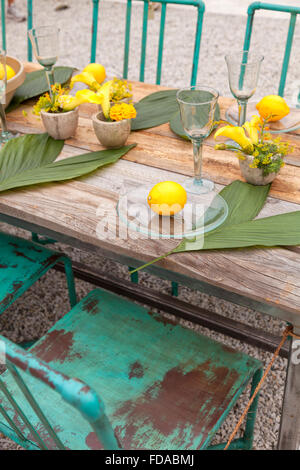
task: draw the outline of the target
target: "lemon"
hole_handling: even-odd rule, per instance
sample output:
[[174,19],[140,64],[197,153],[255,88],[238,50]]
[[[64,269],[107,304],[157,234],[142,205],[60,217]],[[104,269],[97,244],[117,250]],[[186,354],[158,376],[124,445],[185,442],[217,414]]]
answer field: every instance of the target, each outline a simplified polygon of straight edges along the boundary
[[90,64],[84,68],[83,72],[87,72],[91,74],[95,79],[98,83],[102,83],[105,80],[106,76],[106,72],[104,66],[100,64],[94,63],[92,63]]
[[259,112],[260,116],[264,119],[269,118],[267,122],[274,122],[279,120],[289,114],[290,110],[287,104],[283,98],[277,95],[270,95],[263,98],[256,106],[256,107]]
[[159,215],[168,216],[174,215],[179,212],[183,209],[187,201],[187,194],[184,188],[179,184],[175,182],[171,181],[167,181],[156,184],[151,190],[147,198],[147,201],[151,209]]
[[[8,65],[6,65],[6,68],[7,80],[9,80],[15,76],[16,75],[14,70]],[[0,79],[3,80],[4,78],[4,68],[2,64],[0,64]]]

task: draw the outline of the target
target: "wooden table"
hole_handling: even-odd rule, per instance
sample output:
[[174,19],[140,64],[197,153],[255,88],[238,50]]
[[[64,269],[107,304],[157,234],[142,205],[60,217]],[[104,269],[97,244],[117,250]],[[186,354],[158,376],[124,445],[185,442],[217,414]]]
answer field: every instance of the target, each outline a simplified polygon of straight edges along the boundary
[[[193,164],[191,144],[174,135],[167,124],[152,129],[131,133],[128,143],[138,143],[122,160],[91,175],[69,182],[13,191],[1,194],[0,205],[1,219],[38,233],[52,236],[57,240],[116,260],[129,266],[136,266],[169,251],[178,243],[170,240],[148,240],[131,237],[124,239],[104,236],[101,232],[101,219],[113,216],[123,180],[150,183],[171,179],[180,182],[188,175],[193,175]],[[288,248],[229,250],[197,253],[193,252],[174,255],[149,268],[149,272],[185,285],[280,318],[293,324],[295,333],[300,333],[300,247]],[[300,210],[300,135],[294,133],[287,136],[296,146],[295,153],[287,158],[287,164],[273,184],[267,203],[259,217]],[[298,449],[300,445],[300,367],[295,359],[299,341],[292,340],[279,444],[280,449]],[[204,176],[216,181],[218,190],[236,179],[241,179],[238,162],[234,154],[224,151],[215,151],[212,136],[204,145]],[[85,104],[80,111],[79,127],[75,137],[67,141],[62,153],[64,157],[101,149],[94,134],[90,117],[95,108]],[[41,121],[31,113],[32,104],[27,103],[8,115],[9,128],[24,133],[43,132]],[[139,83],[133,83],[134,101],[163,87]],[[224,118],[224,110],[233,102],[230,98],[220,98],[221,111]],[[27,70],[36,66],[28,65]],[[29,114],[24,117],[24,109]]]

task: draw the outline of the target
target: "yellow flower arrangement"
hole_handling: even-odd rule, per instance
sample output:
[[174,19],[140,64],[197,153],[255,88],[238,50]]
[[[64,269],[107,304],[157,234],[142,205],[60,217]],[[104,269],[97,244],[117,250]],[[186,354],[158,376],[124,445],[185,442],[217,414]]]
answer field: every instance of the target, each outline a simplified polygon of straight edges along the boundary
[[[132,97],[131,86],[127,81],[121,79],[115,78],[103,84],[101,84],[97,81],[95,76],[87,70],[87,66],[84,71],[72,78],[71,83],[71,88],[78,82],[82,82],[88,86],[90,90],[81,90],[93,92],[101,99],[101,104],[104,116],[106,120],[113,120],[117,121],[125,119],[129,119],[136,116],[136,112],[131,104],[131,108],[124,107],[113,111],[114,118],[111,118],[110,114],[111,108],[111,102],[118,103],[123,99]],[[126,117],[122,117],[123,113]],[[96,100],[92,102],[97,102]]]
[[39,117],[41,110],[50,113],[61,113],[70,111],[74,109],[78,106],[83,103],[92,103],[103,104],[103,96],[99,95],[94,92],[90,90],[81,90],[77,92],[75,96],[68,95],[70,90],[68,87],[63,87],[59,84],[55,84],[52,88],[52,98],[49,93],[47,93],[40,97],[37,103],[33,108],[33,113]]
[[[283,142],[280,138],[272,139],[271,134],[264,132],[269,130],[266,125],[269,120],[269,115],[265,119],[258,116],[253,116],[250,122],[246,122],[242,127],[227,125],[221,128],[215,133],[215,139],[221,136],[228,137],[238,144],[239,148],[237,155],[240,160],[245,160],[245,155],[251,155],[253,159],[249,166],[251,168],[259,168],[263,170],[263,175],[266,176],[271,173],[277,173],[284,164],[283,158],[294,150],[292,146],[287,142]],[[219,144],[214,147],[218,150],[237,150],[237,148],[226,144]]]
[[136,117],[136,111],[133,105],[131,104],[122,103],[120,104],[116,104],[110,108],[110,119],[113,121],[120,121],[126,119],[131,119]]

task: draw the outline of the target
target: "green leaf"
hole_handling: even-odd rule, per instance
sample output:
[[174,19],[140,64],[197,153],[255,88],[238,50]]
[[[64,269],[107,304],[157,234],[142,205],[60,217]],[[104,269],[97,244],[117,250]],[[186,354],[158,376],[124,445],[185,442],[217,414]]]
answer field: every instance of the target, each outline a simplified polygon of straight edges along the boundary
[[270,190],[270,185],[260,186],[256,186],[237,180],[227,186],[219,193],[228,204],[229,213],[227,218],[223,225],[215,230],[220,230],[225,225],[230,225],[239,223],[254,219],[260,212],[264,205]]
[[17,174],[32,169],[51,163],[58,157],[64,145],[64,141],[54,140],[46,133],[43,134],[29,135],[19,137],[11,140],[0,150],[0,184],[4,181]]
[[[173,132],[186,140],[190,140],[186,134],[182,126],[181,121],[179,107],[176,97],[178,89],[173,90],[166,90],[153,93],[140,100],[135,106],[137,113],[136,119],[132,120],[132,130],[141,130],[158,126],[165,123],[170,122],[170,127]],[[220,116],[220,109],[218,104],[215,115],[215,120],[219,122]]]
[[281,245],[284,246],[292,246],[300,244],[300,211],[288,213],[249,221],[235,225],[226,226],[212,237],[206,237],[204,244],[203,249],[214,249],[237,248],[256,246],[262,246],[269,247]]
[[225,226],[230,226],[253,220],[259,213],[264,205],[270,189],[270,185],[262,186],[255,186],[237,180],[227,186],[220,192],[220,196],[222,196],[227,203],[229,211],[228,216],[224,223],[216,229],[203,235],[197,236],[192,241],[188,239],[183,239],[174,252],[180,252],[192,250],[199,250],[203,249],[203,246],[207,246],[208,240],[213,244],[214,236],[218,241],[220,232],[222,234]]
[[153,93],[139,101],[135,106],[137,113],[137,117],[132,122],[132,130],[140,130],[158,126],[167,122],[169,122],[173,114],[178,111],[178,104],[176,98],[176,94],[178,90],[167,90]]
[[56,141],[46,134],[40,135],[29,135],[20,137],[12,140],[5,145],[0,153],[0,191],[43,183],[62,181],[69,180],[89,173],[105,165],[115,162],[132,148],[135,144],[117,149],[111,149],[88,153],[64,159],[56,162],[55,160],[61,151],[65,141]]
[[[16,91],[12,100],[10,104],[6,110],[7,113],[15,109],[24,101],[38,96],[48,91],[48,84],[45,71],[43,70],[39,70],[27,74],[24,82]],[[54,68],[54,78],[56,83],[65,84],[71,77],[73,73],[74,69],[70,67],[60,66]]]

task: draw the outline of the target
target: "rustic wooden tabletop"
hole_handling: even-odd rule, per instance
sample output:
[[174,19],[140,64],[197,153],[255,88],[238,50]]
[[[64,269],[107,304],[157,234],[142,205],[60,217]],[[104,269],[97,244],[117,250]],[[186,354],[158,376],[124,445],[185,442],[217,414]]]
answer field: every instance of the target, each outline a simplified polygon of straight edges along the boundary
[[[119,162],[80,179],[64,183],[46,185],[2,193],[0,200],[0,213],[11,218],[14,223],[28,227],[40,233],[52,233],[59,240],[100,253],[131,266],[137,266],[169,251],[177,245],[179,241],[142,239],[129,235],[126,239],[112,236],[102,236],[99,226],[102,217],[114,217],[120,190],[124,181],[151,183],[173,179],[181,183],[187,175],[193,175],[193,161],[191,144],[181,139],[170,130],[169,124],[150,129],[131,133],[127,143],[138,143]],[[300,335],[300,247],[286,248],[277,247],[265,249],[247,249],[183,253],[170,256],[159,263],[155,272],[160,275],[202,290],[209,285],[208,291],[227,298],[253,307],[264,306],[261,310],[290,322],[294,325],[295,331]],[[286,158],[287,163],[272,185],[269,198],[259,217],[300,210],[300,131],[282,136],[294,144],[295,152]],[[217,190],[237,179],[241,179],[238,160],[233,152],[215,150],[213,135],[204,144],[203,170],[204,176],[215,181]],[[296,373],[297,368],[290,364],[284,416],[280,442],[281,448],[294,448],[300,445],[299,425],[300,421],[300,405],[295,398],[300,392],[300,371]],[[95,105],[81,105],[79,127],[74,137],[67,141],[60,158],[102,149],[93,131],[91,115],[96,112]],[[7,115],[9,128],[24,133],[44,132],[41,120],[32,114],[32,103],[28,102]],[[135,101],[164,87],[133,82],[133,97]],[[222,119],[226,110],[234,101],[229,98],[219,98]],[[36,65],[26,64],[27,71],[35,69]]]

